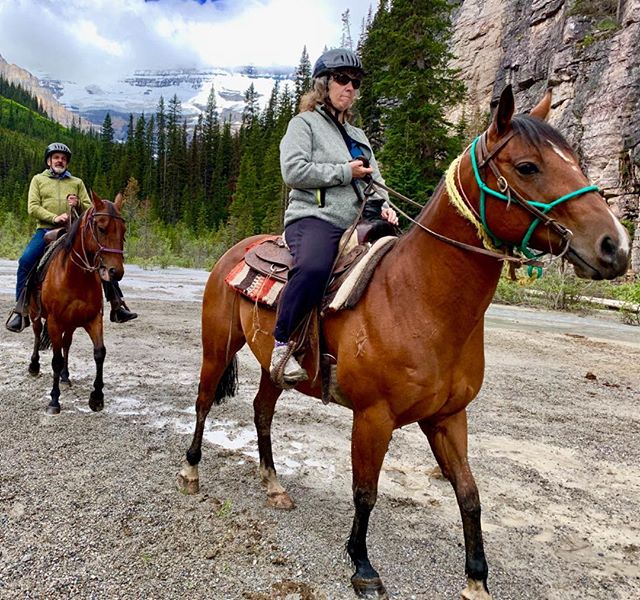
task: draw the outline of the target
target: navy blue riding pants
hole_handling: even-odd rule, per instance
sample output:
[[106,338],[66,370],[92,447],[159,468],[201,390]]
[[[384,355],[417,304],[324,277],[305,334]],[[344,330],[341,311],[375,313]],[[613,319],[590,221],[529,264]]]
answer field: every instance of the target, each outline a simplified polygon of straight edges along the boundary
[[293,257],[293,267],[290,271],[288,281],[280,297],[274,336],[277,341],[287,342],[295,329],[312,309],[320,304],[339,247],[339,243],[344,230],[326,221],[311,217],[306,217],[293,222],[285,228],[285,238]]
[[44,234],[50,229],[38,228],[29,242],[18,262],[16,293],[16,301],[17,301],[24,286],[30,272],[44,254],[45,250]]

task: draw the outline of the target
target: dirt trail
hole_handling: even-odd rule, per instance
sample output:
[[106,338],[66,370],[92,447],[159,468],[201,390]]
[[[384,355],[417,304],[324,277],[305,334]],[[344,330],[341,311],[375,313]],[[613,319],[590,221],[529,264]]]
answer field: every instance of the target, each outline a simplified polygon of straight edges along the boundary
[[[139,272],[155,286],[140,285],[133,268],[122,285],[141,318],[125,325],[106,323],[105,410],[97,415],[88,411],[87,402],[94,371],[89,340],[83,331],[75,336],[70,363],[72,387],[62,389],[62,413],[56,418],[43,414],[50,389],[49,354],[42,358],[44,375],[33,379],[26,374],[32,336],[0,331],[0,598],[174,598],[322,600],[354,598],[348,581],[353,571],[342,553],[352,518],[349,451],[350,412],[287,391],[280,400],[274,426],[274,454],[281,479],[298,505],[294,512],[269,511],[257,477],[255,437],[251,404],[258,380],[256,362],[242,352],[240,395],[213,410],[208,421],[199,495],[182,496],[173,482],[190,440],[200,358],[198,288],[207,275],[171,271]],[[470,409],[469,457],[481,494],[490,588],[496,600],[636,598],[640,587],[640,525],[637,514],[640,497],[640,330],[596,318],[583,319],[533,311],[511,311],[506,315],[496,306],[488,319],[486,384]],[[394,599],[456,599],[464,585],[464,562],[460,519],[449,482],[430,477],[434,462],[418,426],[396,431],[386,460],[370,531],[370,556]],[[0,307],[8,311],[13,264],[0,260]]]

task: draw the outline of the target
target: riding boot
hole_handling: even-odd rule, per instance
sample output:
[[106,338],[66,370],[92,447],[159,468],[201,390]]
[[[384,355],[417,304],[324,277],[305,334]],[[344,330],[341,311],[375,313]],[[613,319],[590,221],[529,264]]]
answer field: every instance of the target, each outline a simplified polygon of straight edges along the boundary
[[122,292],[117,282],[106,282],[102,281],[106,299],[110,302],[111,307],[110,314],[110,322],[123,323],[138,317],[137,313],[130,311],[124,301]]
[[18,312],[13,311],[10,315],[5,324],[6,328],[10,331],[18,333],[24,329],[29,326],[30,322],[29,317]]
[[29,321],[28,311],[26,307],[27,303],[27,286],[25,285],[20,293],[15,306],[8,318],[4,326],[10,331],[18,333],[30,325],[30,319]]

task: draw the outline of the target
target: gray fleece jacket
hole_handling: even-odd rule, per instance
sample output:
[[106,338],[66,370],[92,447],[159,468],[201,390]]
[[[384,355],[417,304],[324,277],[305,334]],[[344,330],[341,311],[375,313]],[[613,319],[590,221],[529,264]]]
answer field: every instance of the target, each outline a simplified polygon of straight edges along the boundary
[[[289,203],[285,213],[285,226],[304,217],[316,217],[330,222],[340,228],[347,229],[354,221],[360,208],[357,196],[351,184],[352,175],[349,163],[353,159],[337,125],[317,106],[314,111],[301,112],[290,120],[287,131],[280,142],[280,162],[283,179],[290,188]],[[373,169],[373,179],[384,183],[367,137],[362,130],[347,123],[345,127],[347,134],[357,142]],[[387,201],[386,192],[377,190],[371,198]],[[365,186],[364,182],[356,180],[362,191]]]

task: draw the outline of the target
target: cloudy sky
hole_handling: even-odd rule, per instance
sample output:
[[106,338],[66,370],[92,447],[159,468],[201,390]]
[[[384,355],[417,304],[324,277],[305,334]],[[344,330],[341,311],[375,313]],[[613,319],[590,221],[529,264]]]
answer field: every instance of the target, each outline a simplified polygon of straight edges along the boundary
[[39,75],[73,81],[107,81],[130,75],[135,69],[220,66],[229,67],[251,64],[258,66],[297,66],[305,44],[313,62],[325,46],[339,46],[342,34],[341,14],[349,8],[352,38],[357,42],[362,22],[371,7],[375,11],[377,0],[0,0],[0,55],[8,61]]

